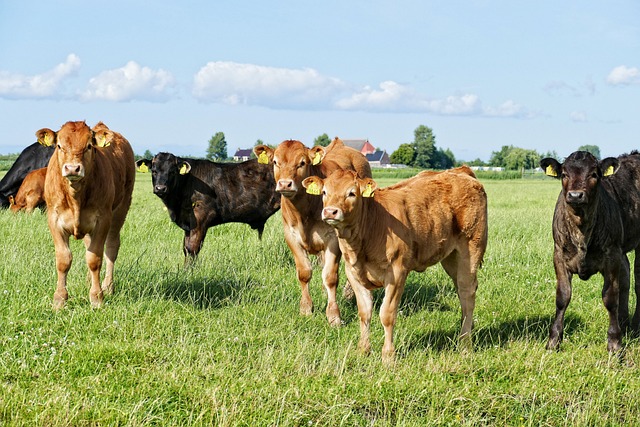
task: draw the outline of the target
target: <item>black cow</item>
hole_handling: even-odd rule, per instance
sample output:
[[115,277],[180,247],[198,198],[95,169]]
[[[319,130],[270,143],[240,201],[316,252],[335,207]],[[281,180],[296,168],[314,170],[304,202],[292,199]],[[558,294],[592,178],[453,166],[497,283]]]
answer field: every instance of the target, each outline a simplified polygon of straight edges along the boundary
[[36,142],[24,149],[0,182],[0,208],[6,208],[10,207],[9,196],[15,196],[26,175],[32,171],[41,168],[46,167],[54,151],[55,147],[46,147]]
[[[606,158],[600,161],[588,152],[578,151],[573,153],[562,164],[552,158],[544,158],[540,164],[547,175],[555,177],[562,181],[562,188],[557,201],[553,218],[554,264],[557,279],[555,319],[551,325],[547,349],[556,349],[562,340],[564,315],[571,298],[571,283],[574,273],[584,280],[599,272],[605,277],[602,293],[603,303],[609,314],[608,351],[613,352],[620,350],[622,330],[629,326],[629,304],[630,270],[627,252],[634,250],[636,255],[634,269],[636,296],[640,294],[640,155],[636,152],[616,158]],[[637,304],[631,327],[637,331],[640,321],[640,304]]]
[[151,160],[138,160],[138,166],[143,164],[151,168],[153,191],[163,202],[168,209],[171,220],[185,231],[183,251],[185,255],[194,258],[198,255],[208,229],[215,225],[232,222],[245,223],[256,229],[261,237],[267,219],[280,209],[280,195],[276,193],[272,167],[260,164],[255,159],[239,163],[216,163],[204,160],[181,158],[169,153],[159,153]]

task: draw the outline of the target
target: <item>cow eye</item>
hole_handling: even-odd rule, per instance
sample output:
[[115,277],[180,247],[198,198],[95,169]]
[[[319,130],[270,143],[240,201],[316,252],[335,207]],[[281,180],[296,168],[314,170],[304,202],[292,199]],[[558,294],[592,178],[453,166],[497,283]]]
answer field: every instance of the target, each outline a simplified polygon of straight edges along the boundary
[[596,179],[598,178],[598,176],[597,172],[593,172],[591,176],[591,178]]
[[278,163],[276,159],[274,159],[273,162],[274,166],[277,167],[278,167]]
[[305,166],[306,163],[305,160],[302,160],[300,163],[299,167],[301,167]]
[[326,190],[322,190],[322,195],[325,196],[326,196],[327,192],[326,194]]
[[351,192],[350,190],[347,197],[349,198],[353,198],[356,197],[355,191],[351,190]]

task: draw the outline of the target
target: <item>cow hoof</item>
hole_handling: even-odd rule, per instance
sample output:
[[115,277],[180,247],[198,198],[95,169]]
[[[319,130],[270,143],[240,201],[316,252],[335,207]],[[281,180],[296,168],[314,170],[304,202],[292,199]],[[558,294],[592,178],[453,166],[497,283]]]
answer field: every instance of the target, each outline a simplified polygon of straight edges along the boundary
[[103,295],[112,295],[114,291],[114,287],[112,282],[110,285],[104,285],[100,288],[102,289]]
[[301,300],[300,306],[300,310],[299,308],[300,314],[302,316],[311,316],[313,313],[313,306],[309,304],[303,303]]
[[102,307],[103,305],[103,296],[101,292],[99,295],[90,295],[90,299],[91,307],[94,308],[98,309]]
[[609,353],[619,353],[622,348],[620,341],[609,341],[608,344],[608,349]]
[[331,327],[340,327],[342,324],[341,318],[339,316],[335,316],[333,317],[329,317],[327,318],[328,322]]
[[52,305],[54,311],[57,311],[64,308],[66,301],[63,299],[58,298],[54,297],[53,303],[53,307]]

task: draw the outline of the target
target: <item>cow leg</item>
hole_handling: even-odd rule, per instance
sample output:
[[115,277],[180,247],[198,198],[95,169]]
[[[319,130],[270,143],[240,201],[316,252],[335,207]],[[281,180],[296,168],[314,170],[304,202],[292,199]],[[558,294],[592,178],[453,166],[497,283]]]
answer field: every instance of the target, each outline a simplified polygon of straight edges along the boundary
[[629,329],[629,302],[630,280],[630,264],[627,255],[623,254],[621,258],[621,263],[618,275],[619,290],[618,299],[618,322],[622,331]]
[[382,360],[384,364],[389,365],[395,361],[395,350],[393,342],[393,337],[394,329],[397,317],[397,311],[404,289],[406,278],[408,273],[401,265],[392,265],[391,269],[387,271],[385,279],[385,293],[379,316],[384,329],[384,343],[382,349]]
[[475,307],[476,292],[478,284],[477,281],[477,266],[471,266],[471,259],[468,253],[460,255],[456,250],[441,262],[441,263],[447,273],[453,280],[460,301],[462,314],[461,325],[461,331],[459,337],[460,350],[467,351],[472,351],[473,347],[472,343],[471,334],[473,326],[473,314]]
[[69,246],[69,235],[65,234],[60,234],[52,229],[52,235],[54,240],[57,275],[57,284],[53,299],[53,309],[56,310],[63,308],[68,298],[68,292],[66,287],[67,275],[72,263],[72,253]]
[[324,263],[322,271],[322,281],[327,293],[327,299],[326,316],[328,321],[331,326],[341,326],[341,320],[340,312],[336,298],[336,293],[338,282],[338,272],[341,253],[337,241],[324,251]]
[[[184,255],[190,259],[190,261],[195,261],[200,251],[206,234],[206,230],[202,230],[201,227],[196,227],[189,232],[185,231],[184,243],[183,248]],[[187,260],[184,261],[187,263]]]
[[114,265],[117,259],[121,243],[120,234],[121,229],[124,224],[126,213],[126,209],[123,214],[119,212],[114,213],[113,220],[106,238],[104,253],[106,260],[106,267],[105,276],[103,280],[101,288],[104,295],[111,295],[114,291],[114,280],[113,276],[114,272]]
[[566,271],[562,265],[556,264],[555,266],[557,283],[556,288],[556,311],[554,320],[550,328],[549,338],[546,347],[548,350],[552,350],[556,349],[563,339],[563,331],[564,315],[571,299],[572,291],[571,282],[572,278],[572,274]]
[[640,330],[640,250],[635,250],[634,273],[634,285],[636,300],[636,305],[634,314],[631,326],[633,331],[637,334]]
[[348,264],[345,267],[345,272],[349,281],[352,285],[354,292],[357,304],[360,323],[360,338],[358,344],[358,350],[363,354],[369,354],[371,349],[370,340],[370,325],[372,316],[373,304],[373,297],[371,291],[358,281],[357,277],[352,273],[351,268]]
[[296,242],[296,237],[291,235],[287,230],[288,227],[284,226],[285,236],[285,240],[293,255],[295,263],[297,276],[301,290],[301,297],[299,307],[300,315],[306,316],[312,314],[313,310],[313,305],[308,285],[312,275],[312,270],[311,263],[309,259],[308,252],[300,245]]
[[86,251],[85,257],[91,281],[89,295],[91,305],[95,308],[100,308],[103,303],[103,292],[100,283],[100,272],[104,250],[105,238],[94,230],[94,235],[85,235],[84,240]]
[[608,312],[609,317],[608,340],[608,352],[618,352],[621,348],[621,330],[618,321],[618,310],[619,284],[617,275],[621,267],[616,265],[613,269],[609,269],[604,273],[605,278],[602,293],[602,297],[604,305]]

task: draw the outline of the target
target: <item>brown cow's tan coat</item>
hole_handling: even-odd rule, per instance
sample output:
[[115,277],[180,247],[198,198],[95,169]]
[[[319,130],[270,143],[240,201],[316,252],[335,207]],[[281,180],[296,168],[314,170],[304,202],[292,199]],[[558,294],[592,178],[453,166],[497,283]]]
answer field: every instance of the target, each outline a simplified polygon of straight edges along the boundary
[[30,172],[27,174],[14,198],[10,198],[11,205],[9,209],[13,212],[17,212],[24,210],[25,212],[30,213],[37,207],[44,205],[44,187],[47,168],[41,168]]
[[[378,189],[372,179],[361,180],[350,172],[337,171],[327,178],[310,177],[302,183],[306,187],[314,186],[323,192],[323,220],[336,228],[342,253],[345,259],[346,273],[356,295],[360,320],[361,336],[358,347],[365,352],[370,352],[369,330],[373,304],[371,290],[384,287],[385,295],[380,311],[380,317],[385,333],[382,355],[386,363],[394,360],[393,330],[396,320],[397,310],[409,271],[421,271],[439,262],[455,283],[462,308],[461,339],[469,347],[477,285],[477,272],[482,262],[487,242],[487,199],[483,187],[469,168],[463,167],[444,172],[424,172],[390,187]],[[373,197],[363,197],[366,193],[372,191]]]
[[[120,246],[120,232],[130,206],[135,177],[135,163],[131,146],[123,136],[110,130],[101,121],[92,130],[83,122],[66,122],[57,133],[49,129],[41,129],[35,134],[42,145],[56,144],[56,148],[47,168],[45,191],[49,227],[54,240],[58,278],[53,304],[55,309],[63,307],[68,297],[66,286],[68,273],[73,258],[69,246],[69,238],[83,239],[86,249],[86,260],[91,278],[90,299],[92,306],[99,307],[103,304],[103,293],[113,293],[113,270]],[[106,257],[106,273],[101,287],[100,283],[100,271],[104,253]]]
[[[310,315],[314,309],[308,286],[312,276],[312,270],[309,254],[315,254],[323,259],[322,281],[327,293],[326,317],[329,323],[335,327],[341,324],[340,312],[336,300],[336,290],[338,282],[338,269],[341,256],[335,231],[321,220],[322,201],[318,198],[307,194],[301,184],[302,180],[311,175],[326,176],[333,171],[344,168],[356,171],[363,177],[371,177],[370,166],[364,155],[346,146],[337,138],[326,150],[322,147],[307,148],[300,141],[288,140],[281,143],[275,150],[263,145],[254,147],[254,152],[260,161],[274,164],[274,176],[277,184],[276,189],[282,195],[281,208],[286,242],[293,254],[299,283],[301,288],[300,313],[304,315]],[[314,165],[314,159],[319,163]]]

